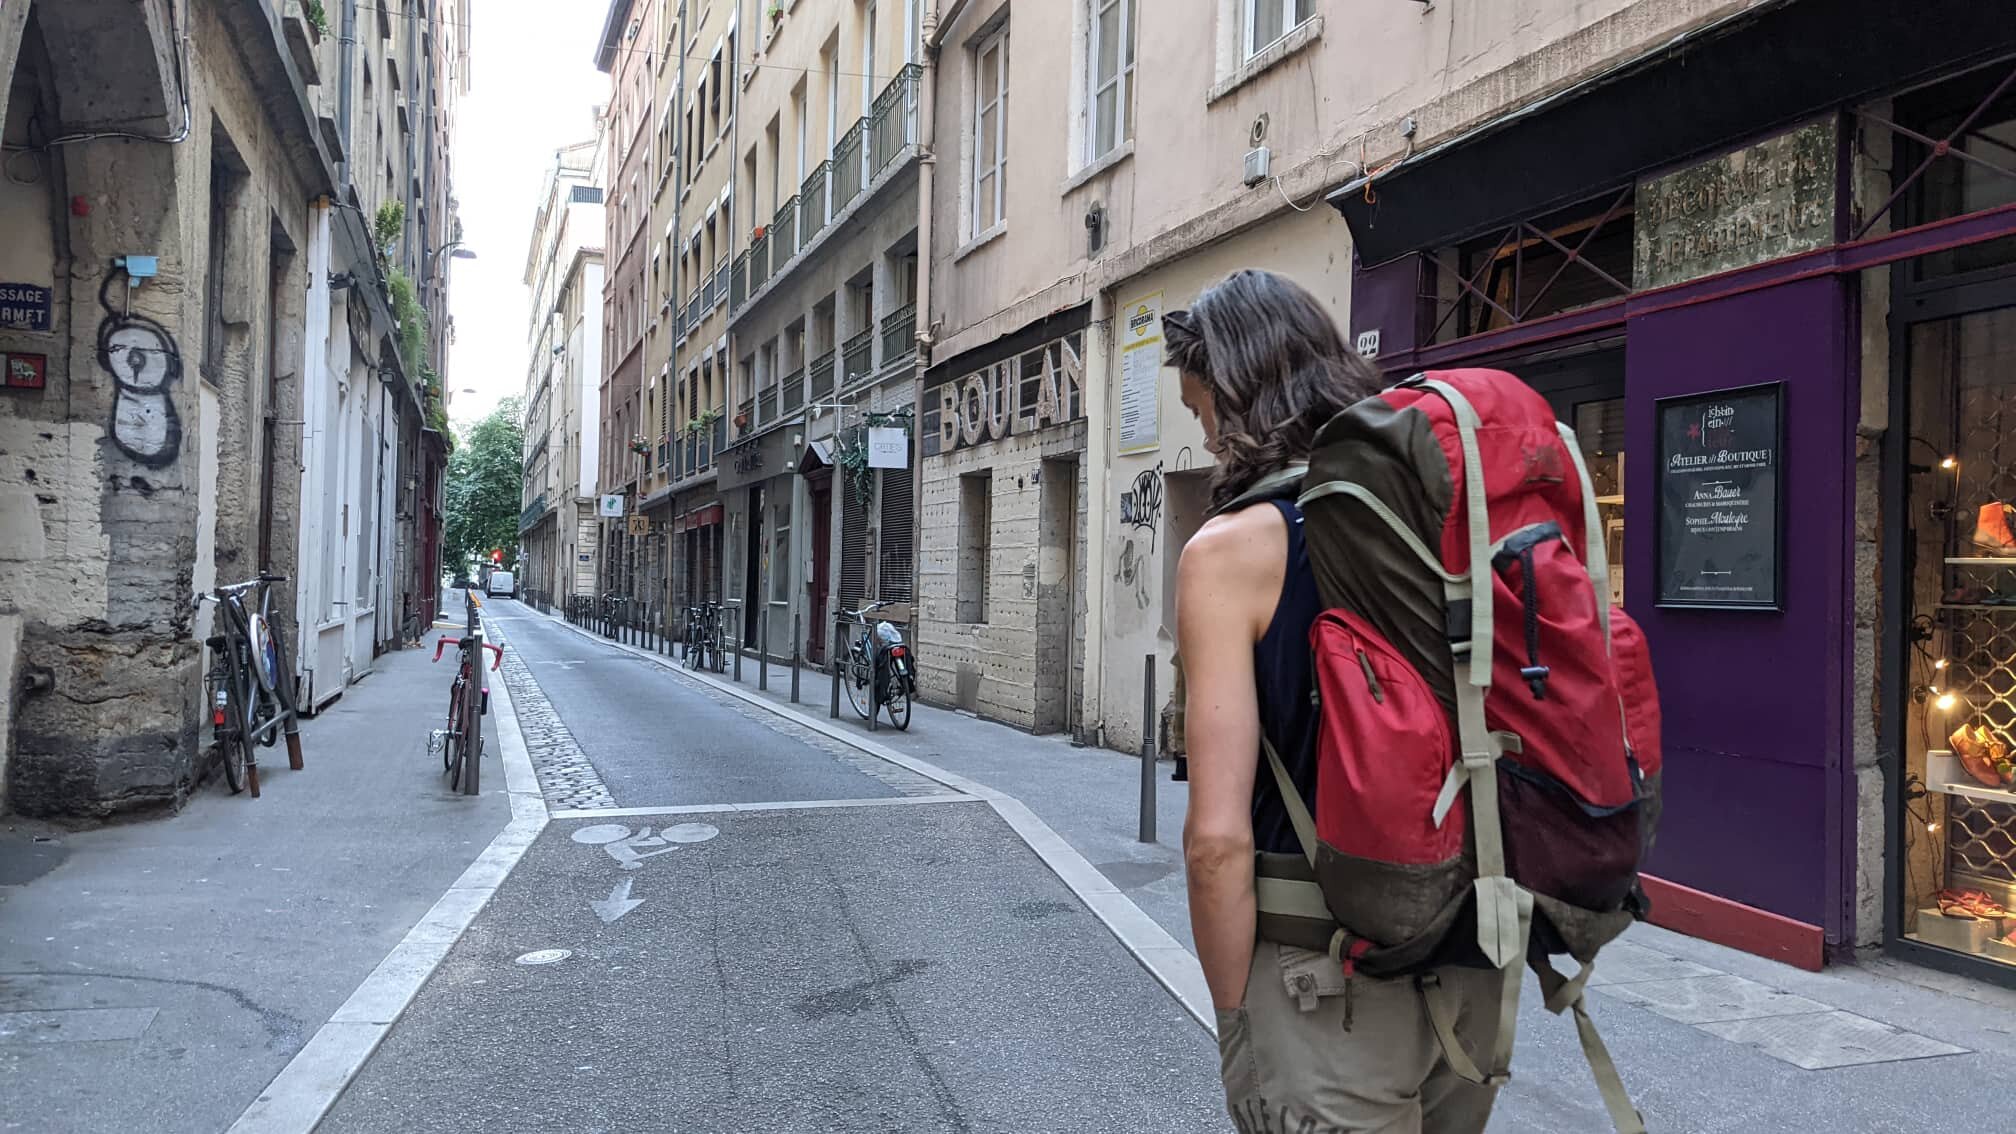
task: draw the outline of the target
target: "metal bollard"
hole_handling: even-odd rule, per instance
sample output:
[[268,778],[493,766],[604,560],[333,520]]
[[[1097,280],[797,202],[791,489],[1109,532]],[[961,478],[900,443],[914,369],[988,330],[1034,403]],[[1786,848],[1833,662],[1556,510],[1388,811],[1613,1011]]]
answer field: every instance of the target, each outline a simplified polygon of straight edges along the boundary
[[768,604],[766,603],[759,608],[758,627],[758,690],[767,692],[768,686],[767,658],[768,654],[767,615]]
[[1154,719],[1156,672],[1156,659],[1152,653],[1144,657],[1144,708],[1142,722],[1143,731],[1141,756],[1139,842],[1156,843],[1156,731]]
[[742,681],[743,655],[743,648],[745,644],[741,641],[738,634],[738,639],[734,653],[733,662],[733,680],[738,684]]
[[829,712],[829,719],[838,719],[840,715],[842,669],[837,660],[838,656],[829,645],[828,664],[832,676]]
[[798,704],[800,700],[800,669],[802,661],[801,614],[794,613],[793,618],[792,633],[793,643],[790,699],[792,704]]

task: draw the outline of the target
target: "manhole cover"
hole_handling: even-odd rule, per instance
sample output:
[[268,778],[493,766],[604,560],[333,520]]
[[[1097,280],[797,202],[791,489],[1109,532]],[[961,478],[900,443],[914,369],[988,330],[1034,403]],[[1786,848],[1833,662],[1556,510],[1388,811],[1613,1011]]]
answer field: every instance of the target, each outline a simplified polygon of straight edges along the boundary
[[517,964],[529,966],[551,964],[565,959],[571,955],[571,950],[563,949],[544,949],[525,953],[515,959]]

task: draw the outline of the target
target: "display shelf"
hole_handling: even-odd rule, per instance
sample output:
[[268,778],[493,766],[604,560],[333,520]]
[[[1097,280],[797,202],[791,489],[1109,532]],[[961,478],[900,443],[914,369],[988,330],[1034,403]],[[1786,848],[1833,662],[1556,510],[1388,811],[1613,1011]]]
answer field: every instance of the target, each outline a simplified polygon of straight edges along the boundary
[[1937,610],[1948,611],[1982,613],[2005,613],[2016,614],[2016,602],[1999,604],[1983,603],[1938,603]]
[[1979,783],[1966,773],[1957,757],[1949,751],[1934,750],[1927,752],[1925,782],[1927,790],[1966,798],[1981,802],[2016,804],[2016,791],[2008,788],[1990,788]]
[[1946,565],[1951,566],[2016,568],[2016,557],[1946,557],[1944,561]]

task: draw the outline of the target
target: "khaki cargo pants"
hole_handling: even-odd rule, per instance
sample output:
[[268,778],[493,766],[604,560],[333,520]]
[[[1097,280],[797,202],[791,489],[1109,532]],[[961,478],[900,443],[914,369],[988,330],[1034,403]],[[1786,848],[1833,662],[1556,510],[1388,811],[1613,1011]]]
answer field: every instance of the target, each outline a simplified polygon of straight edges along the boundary
[[[1410,977],[1379,981],[1359,975],[1347,983],[1339,966],[1327,954],[1258,941],[1243,1008],[1218,1014],[1221,1067],[1229,1111],[1239,1134],[1478,1134],[1485,1128],[1497,1090],[1463,1081],[1445,1063],[1418,988]],[[1437,974],[1459,1003],[1456,1034],[1473,1053],[1488,1048],[1488,1033],[1481,1043],[1476,1033],[1496,1025],[1502,982],[1498,972],[1449,968]]]

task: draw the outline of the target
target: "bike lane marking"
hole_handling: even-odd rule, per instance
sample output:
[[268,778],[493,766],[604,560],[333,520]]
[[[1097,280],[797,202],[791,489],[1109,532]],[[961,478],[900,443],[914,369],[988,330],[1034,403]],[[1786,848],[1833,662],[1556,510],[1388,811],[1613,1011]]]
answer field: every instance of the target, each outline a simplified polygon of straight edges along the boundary
[[391,1027],[551,820],[506,685],[500,681],[491,687],[491,703],[512,818],[447,891],[242,1113],[226,1134],[310,1134],[374,1052]]
[[[844,730],[814,716],[767,700],[701,670],[687,670],[652,652],[602,638],[559,617],[525,608],[522,616],[545,619],[589,641],[648,661],[675,677],[699,682],[824,736],[935,781],[961,794],[919,799],[947,802],[978,800],[988,804],[1158,982],[1180,1002],[1201,1027],[1215,1035],[1217,1022],[1198,958],[1143,911],[1088,860],[1032,810],[1015,797]],[[597,809],[587,814],[602,817],[619,813]]]

